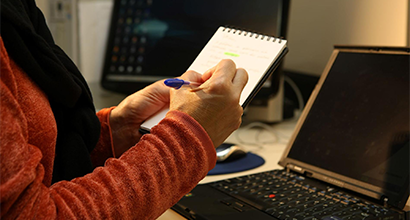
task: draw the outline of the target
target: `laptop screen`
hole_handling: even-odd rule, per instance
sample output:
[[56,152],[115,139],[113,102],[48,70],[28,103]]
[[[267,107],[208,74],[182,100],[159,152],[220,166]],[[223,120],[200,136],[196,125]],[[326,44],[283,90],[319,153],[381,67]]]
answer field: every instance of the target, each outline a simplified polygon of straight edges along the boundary
[[299,131],[287,157],[379,187],[396,195],[404,193],[402,189],[409,184],[409,65],[409,54],[354,53],[349,52],[339,52],[304,122]]

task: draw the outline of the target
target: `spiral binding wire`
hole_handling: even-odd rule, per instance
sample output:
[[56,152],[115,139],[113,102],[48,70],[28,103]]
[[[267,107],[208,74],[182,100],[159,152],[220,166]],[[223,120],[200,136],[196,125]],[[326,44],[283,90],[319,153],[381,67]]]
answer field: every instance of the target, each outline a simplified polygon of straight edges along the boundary
[[[223,26],[223,31],[227,31],[229,34],[232,31],[233,34],[248,36],[248,34],[250,34],[249,37],[254,37],[252,36],[256,35],[255,38],[258,39],[265,40],[263,39],[267,38],[266,41],[271,41],[271,39],[273,39],[272,42],[276,42],[277,39],[279,44],[280,43],[282,42],[282,39],[278,37],[273,36],[263,33],[253,31],[235,27],[231,26]],[[238,32],[240,33],[237,33]]]

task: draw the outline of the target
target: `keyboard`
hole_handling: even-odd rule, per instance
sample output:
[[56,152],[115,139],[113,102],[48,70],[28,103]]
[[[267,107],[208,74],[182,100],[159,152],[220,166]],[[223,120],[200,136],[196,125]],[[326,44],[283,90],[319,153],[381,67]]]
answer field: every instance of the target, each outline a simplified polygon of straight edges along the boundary
[[[397,219],[400,215],[398,212],[384,208],[385,207],[365,201],[345,192],[303,177],[299,175],[280,170],[271,171],[228,179],[209,184],[210,185],[242,201],[279,219],[288,220],[337,220],[376,219]],[[241,211],[241,203],[235,202],[235,208]],[[232,201],[226,200],[220,201],[227,205],[231,205]]]

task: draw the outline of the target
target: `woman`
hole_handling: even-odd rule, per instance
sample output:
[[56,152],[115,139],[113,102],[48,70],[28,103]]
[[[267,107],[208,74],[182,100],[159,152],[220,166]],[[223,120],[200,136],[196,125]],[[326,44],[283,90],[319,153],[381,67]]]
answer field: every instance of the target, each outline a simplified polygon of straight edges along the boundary
[[[1,219],[77,219],[155,219],[193,188],[215,164],[216,158],[214,147],[219,146],[241,123],[242,108],[238,105],[240,94],[247,81],[246,71],[236,68],[232,61],[224,60],[203,75],[190,71],[180,77],[184,79],[202,83],[199,89],[169,89],[161,82],[157,82],[128,97],[116,107],[95,112],[88,86],[78,70],[62,50],[55,45],[41,13],[33,0],[1,0],[1,36],[0,40],[1,58],[0,136],[1,174],[0,179]],[[164,119],[146,135],[142,136],[138,131],[142,122],[169,104],[170,111]]]

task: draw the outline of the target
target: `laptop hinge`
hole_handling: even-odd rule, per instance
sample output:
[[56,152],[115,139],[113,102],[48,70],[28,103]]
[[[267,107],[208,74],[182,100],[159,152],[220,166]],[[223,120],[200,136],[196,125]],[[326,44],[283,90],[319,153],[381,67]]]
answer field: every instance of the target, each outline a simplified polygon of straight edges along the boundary
[[383,204],[385,208],[388,208],[389,204],[388,206],[388,199],[386,196],[383,200]]
[[287,171],[289,172],[291,170],[302,174],[304,173],[304,169],[301,167],[291,164],[287,164],[286,167]]

